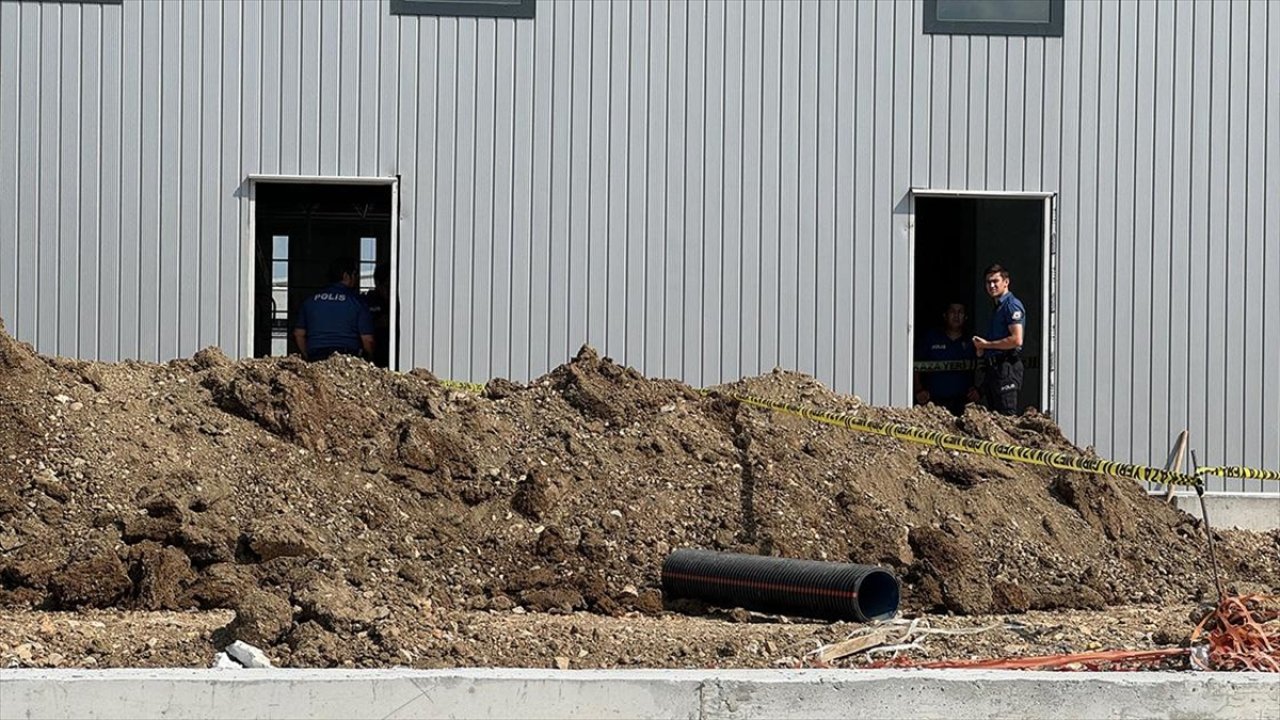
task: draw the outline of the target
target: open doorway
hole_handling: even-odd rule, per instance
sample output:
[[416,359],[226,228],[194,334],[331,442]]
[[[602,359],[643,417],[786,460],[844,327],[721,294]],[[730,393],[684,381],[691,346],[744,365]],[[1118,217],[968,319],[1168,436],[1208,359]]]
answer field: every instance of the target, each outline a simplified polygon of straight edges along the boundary
[[[380,277],[389,297],[395,297],[394,246],[394,218],[395,191],[393,184],[258,181],[254,191],[255,311],[253,357],[281,356],[299,352],[291,333],[297,311],[305,299],[329,285],[328,272],[333,261],[349,257],[359,262],[359,292],[372,295]],[[381,321],[375,314],[375,356],[370,359],[381,367],[390,367],[397,355],[396,320],[393,304],[387,301]]]
[[1051,354],[1050,279],[1051,195],[1015,196],[916,192],[914,199],[914,334],[916,338],[940,325],[948,303],[965,303],[969,315],[965,333],[986,336],[994,307],[983,286],[981,272],[994,263],[1004,266],[1010,273],[1010,290],[1025,304],[1027,319],[1023,348],[1025,372],[1019,408],[1033,407],[1050,413],[1050,364]]

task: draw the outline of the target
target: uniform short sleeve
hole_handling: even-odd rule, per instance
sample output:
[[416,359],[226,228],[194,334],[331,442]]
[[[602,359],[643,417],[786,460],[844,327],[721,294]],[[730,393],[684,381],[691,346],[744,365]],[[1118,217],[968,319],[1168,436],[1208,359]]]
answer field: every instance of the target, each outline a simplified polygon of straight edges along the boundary
[[1008,325],[1025,325],[1026,321],[1026,316],[1025,309],[1019,300],[1014,299],[1009,304],[1006,320]]

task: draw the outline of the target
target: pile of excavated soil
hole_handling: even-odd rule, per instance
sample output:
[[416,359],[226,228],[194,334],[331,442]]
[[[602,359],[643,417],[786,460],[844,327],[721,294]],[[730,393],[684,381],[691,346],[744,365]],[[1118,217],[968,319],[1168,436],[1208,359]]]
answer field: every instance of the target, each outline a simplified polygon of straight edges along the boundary
[[[344,356],[309,365],[295,358],[231,362],[214,348],[168,364],[101,364],[38,356],[0,330],[0,606],[54,610],[233,610],[234,618],[217,640],[244,639],[290,665],[385,665],[404,661],[402,650],[417,639],[456,631],[459,612],[663,615],[659,568],[671,549],[689,547],[888,565],[904,579],[904,610],[982,614],[1196,600],[1211,586],[1198,523],[1127,481],[1021,466],[915,446],[758,410],[666,380],[650,380],[585,348],[578,357],[526,386],[494,379],[480,395],[447,388],[425,371],[393,374]],[[882,409],[833,393],[808,376],[775,371],[722,389],[1035,447],[1075,451],[1049,419],[1033,414],[1005,419],[972,407],[958,420],[940,409]],[[1219,549],[1227,578],[1280,589],[1280,534],[1221,533]],[[467,653],[440,642],[428,664],[467,663]]]

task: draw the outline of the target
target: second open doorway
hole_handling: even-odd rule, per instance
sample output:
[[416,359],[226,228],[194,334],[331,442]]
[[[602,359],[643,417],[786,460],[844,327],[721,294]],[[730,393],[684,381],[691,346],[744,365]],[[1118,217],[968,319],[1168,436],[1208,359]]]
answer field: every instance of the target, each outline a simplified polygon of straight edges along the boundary
[[914,193],[914,335],[917,339],[930,329],[938,327],[948,303],[964,303],[969,314],[966,333],[986,336],[994,306],[982,286],[982,271],[996,262],[1010,271],[1011,290],[1024,304],[1027,315],[1023,351],[1025,374],[1019,406],[1023,409],[1033,407],[1049,413],[1051,409],[1051,277],[1052,195],[1012,195],[918,191]]
[[[395,305],[388,300],[395,297],[395,187],[393,182],[292,182],[261,178],[254,187],[255,317],[252,354],[256,357],[281,356],[298,352],[291,333],[297,311],[305,299],[330,284],[326,275],[332,262],[345,257],[359,262],[359,292],[367,296],[382,291],[387,296],[382,317],[375,316],[375,353],[369,360],[382,367],[394,367],[398,346]],[[375,289],[380,275],[385,291]]]

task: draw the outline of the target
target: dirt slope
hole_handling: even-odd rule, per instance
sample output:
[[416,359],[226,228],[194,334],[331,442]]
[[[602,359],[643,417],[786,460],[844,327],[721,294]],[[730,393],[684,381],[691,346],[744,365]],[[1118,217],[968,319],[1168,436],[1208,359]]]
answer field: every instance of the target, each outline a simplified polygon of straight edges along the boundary
[[[1194,600],[1209,586],[1198,527],[1191,518],[1145,495],[1134,482],[1007,465],[822,426],[702,395],[677,382],[647,379],[584,348],[577,358],[527,386],[494,379],[481,396],[442,387],[428,372],[389,373],[348,357],[308,366],[295,358],[230,362],[216,349],[166,364],[98,364],[37,356],[0,330],[0,606],[47,609],[235,610],[235,620],[222,633],[266,647],[289,664],[392,664],[407,639],[435,632],[459,611],[663,613],[658,568],[671,548],[691,547],[886,564],[904,577],[904,609],[975,614]],[[1003,419],[972,408],[959,421],[939,410],[866,408],[801,374],[773,373],[724,388],[1035,447],[1070,448],[1054,424],[1039,415]],[[1280,534],[1225,533],[1220,547],[1229,579],[1280,588]]]

